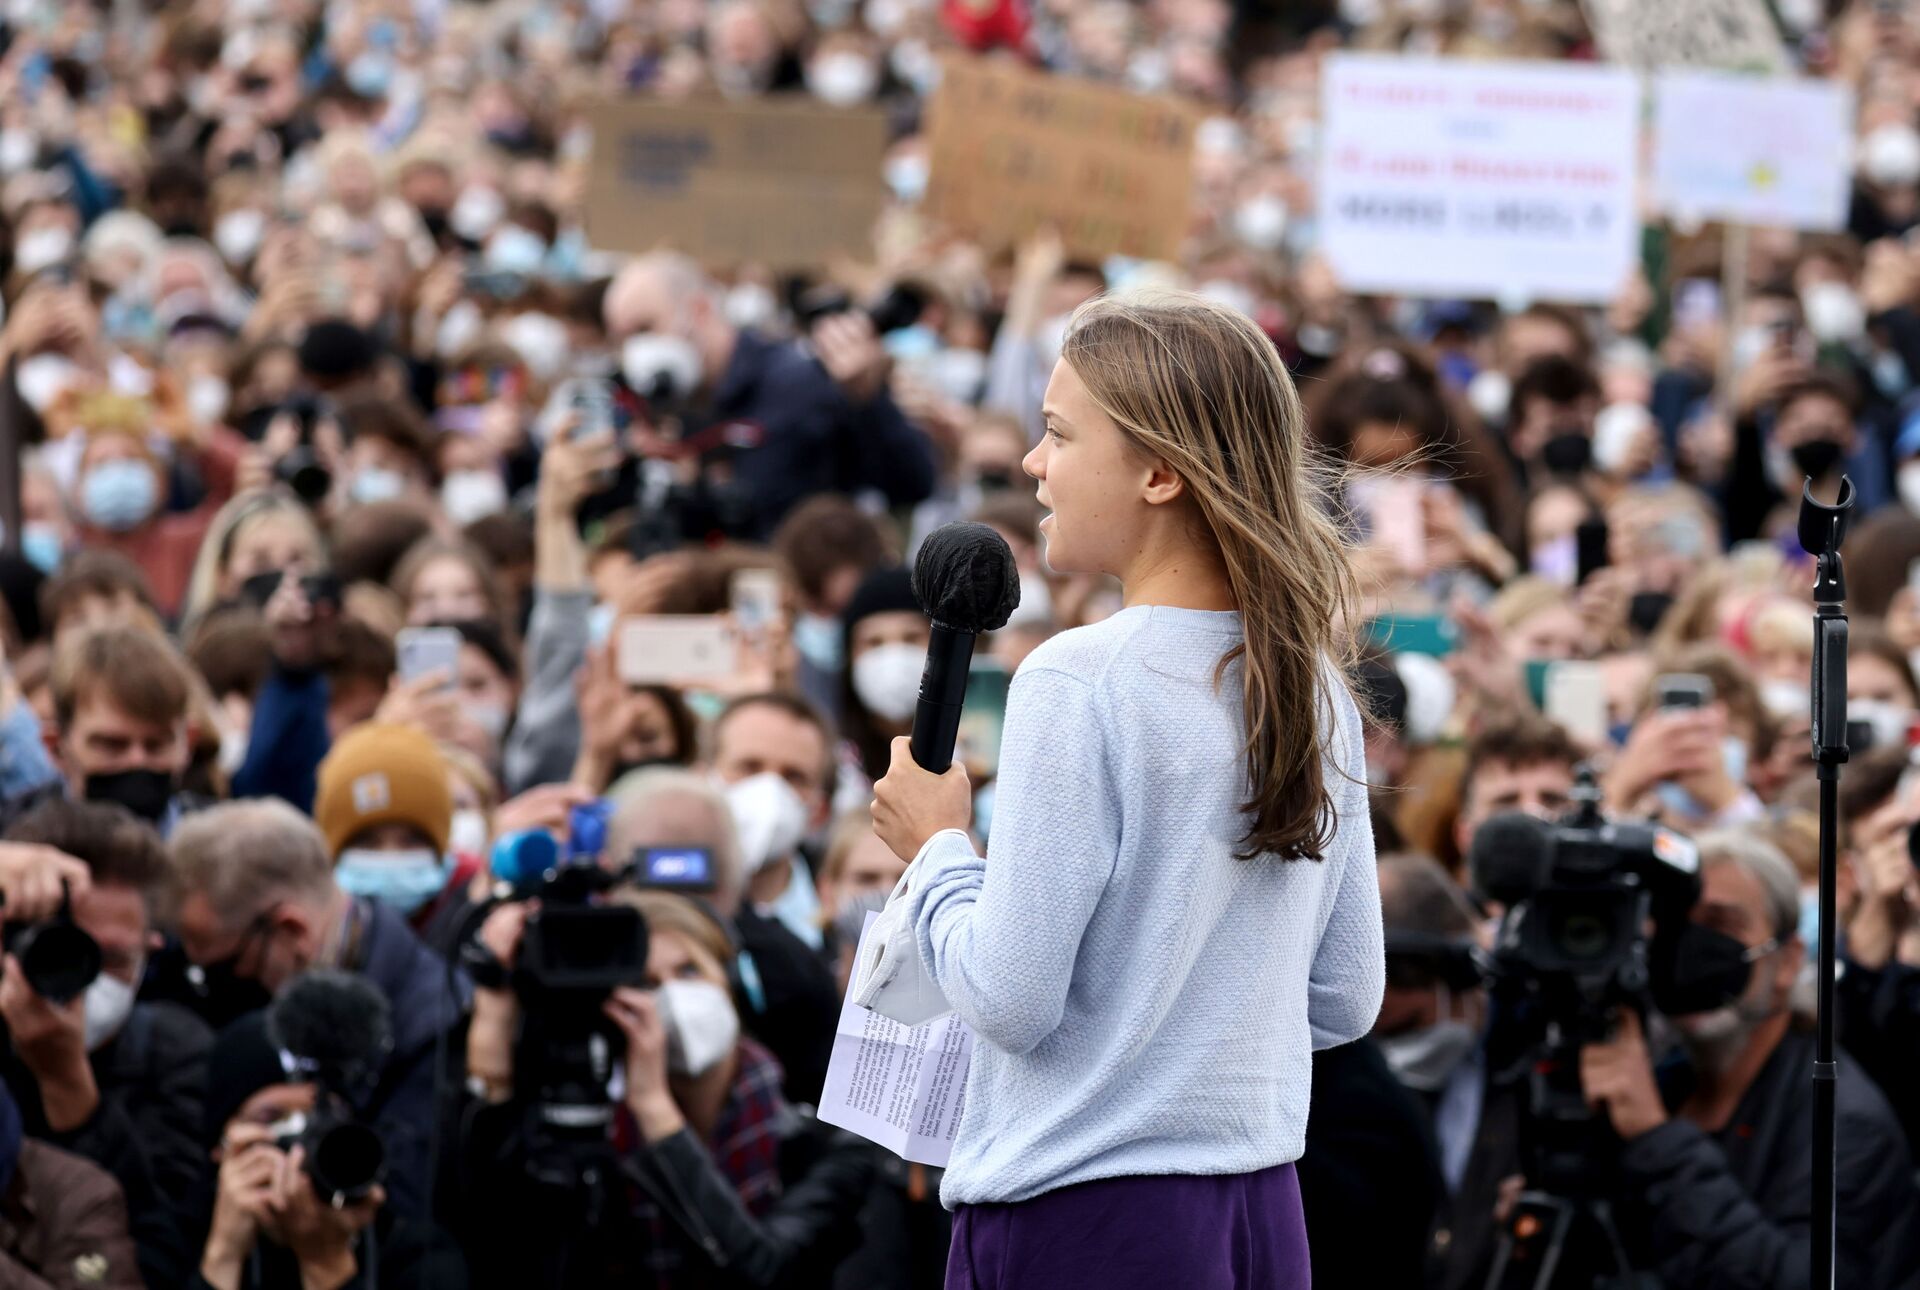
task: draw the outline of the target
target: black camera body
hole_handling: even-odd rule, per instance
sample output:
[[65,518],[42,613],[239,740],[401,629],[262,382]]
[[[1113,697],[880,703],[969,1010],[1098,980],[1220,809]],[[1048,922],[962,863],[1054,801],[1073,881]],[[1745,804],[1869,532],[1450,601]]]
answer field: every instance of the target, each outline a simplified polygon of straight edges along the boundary
[[313,1112],[291,1114],[271,1127],[276,1147],[289,1152],[298,1145],[304,1151],[304,1167],[321,1202],[335,1209],[364,1200],[386,1176],[384,1144],[376,1131],[356,1118],[343,1099],[322,1089],[318,1090]]
[[35,993],[52,1004],[66,1004],[86,990],[102,971],[102,951],[93,937],[74,922],[64,908],[60,915],[39,923],[9,927],[4,939],[6,949],[20,964],[23,975]]

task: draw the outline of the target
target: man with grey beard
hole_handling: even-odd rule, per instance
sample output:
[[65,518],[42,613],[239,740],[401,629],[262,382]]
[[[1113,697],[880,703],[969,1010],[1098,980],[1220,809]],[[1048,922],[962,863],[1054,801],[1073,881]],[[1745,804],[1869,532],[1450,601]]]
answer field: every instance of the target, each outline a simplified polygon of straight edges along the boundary
[[[1798,883],[1790,862],[1772,845],[1742,831],[1727,831],[1700,838],[1703,892],[1691,915],[1695,924],[1744,944],[1750,974],[1741,995],[1720,1009],[1671,1019],[1678,1041],[1690,1059],[1692,1078],[1684,1088],[1670,1081],[1664,1098],[1641,1026],[1629,1010],[1612,1041],[1583,1050],[1580,1073],[1587,1099],[1605,1110],[1622,1142],[1615,1212],[1637,1266],[1656,1270],[1668,1290],[1782,1290],[1809,1285],[1813,1101],[1810,1079],[1814,1036],[1790,1014],[1789,997],[1807,953],[1798,935]],[[1916,1244],[1920,1204],[1907,1145],[1886,1099],[1851,1059],[1840,1054],[1838,1096],[1838,1283],[1842,1286],[1884,1290],[1920,1283]]]

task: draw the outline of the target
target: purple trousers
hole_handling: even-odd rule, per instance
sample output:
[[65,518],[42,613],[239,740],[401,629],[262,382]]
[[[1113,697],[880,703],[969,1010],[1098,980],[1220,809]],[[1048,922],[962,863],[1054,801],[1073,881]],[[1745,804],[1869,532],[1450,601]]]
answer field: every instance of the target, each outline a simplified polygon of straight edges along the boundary
[[1311,1278],[1306,1233],[1295,1166],[1290,1163],[1251,1173],[1216,1176],[1127,1176],[1069,1186],[1016,1204],[959,1205],[954,1214],[945,1290],[1054,1290],[1091,1286],[1103,1290],[1309,1290]]

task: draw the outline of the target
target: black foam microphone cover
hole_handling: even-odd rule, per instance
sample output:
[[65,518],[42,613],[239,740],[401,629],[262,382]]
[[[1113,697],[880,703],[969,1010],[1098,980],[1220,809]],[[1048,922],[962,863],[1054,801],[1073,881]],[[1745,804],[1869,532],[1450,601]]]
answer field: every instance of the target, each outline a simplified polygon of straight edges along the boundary
[[266,1010],[266,1035],[274,1047],[298,1059],[320,1082],[337,1087],[369,1077],[383,1064],[392,1045],[391,1009],[384,994],[362,976],[342,971],[312,970],[295,977]]
[[1552,855],[1551,825],[1523,812],[1505,812],[1491,817],[1477,829],[1470,843],[1468,861],[1472,889],[1484,899],[1510,906],[1524,899],[1538,889]]
[[1020,600],[1019,578],[1012,552],[998,532],[982,523],[955,522],[935,530],[922,541],[912,576],[912,590],[932,623],[926,666],[922,678],[911,738],[913,758],[923,768],[941,774],[950,765],[958,730],[975,636],[1003,628]]

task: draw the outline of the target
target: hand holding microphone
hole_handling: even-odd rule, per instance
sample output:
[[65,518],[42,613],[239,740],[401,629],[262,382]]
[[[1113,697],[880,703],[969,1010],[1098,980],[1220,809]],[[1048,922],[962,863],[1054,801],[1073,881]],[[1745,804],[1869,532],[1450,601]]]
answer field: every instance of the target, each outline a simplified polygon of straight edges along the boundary
[[953,523],[936,530],[923,541],[913,572],[913,588],[932,624],[926,668],[923,673],[912,736],[894,740],[889,772],[875,787],[873,811],[876,834],[901,858],[910,863],[929,837],[947,828],[966,829],[971,822],[971,789],[964,769],[952,763],[975,637],[1003,627],[1020,599],[1019,580],[1011,550],[995,529],[976,523]]

